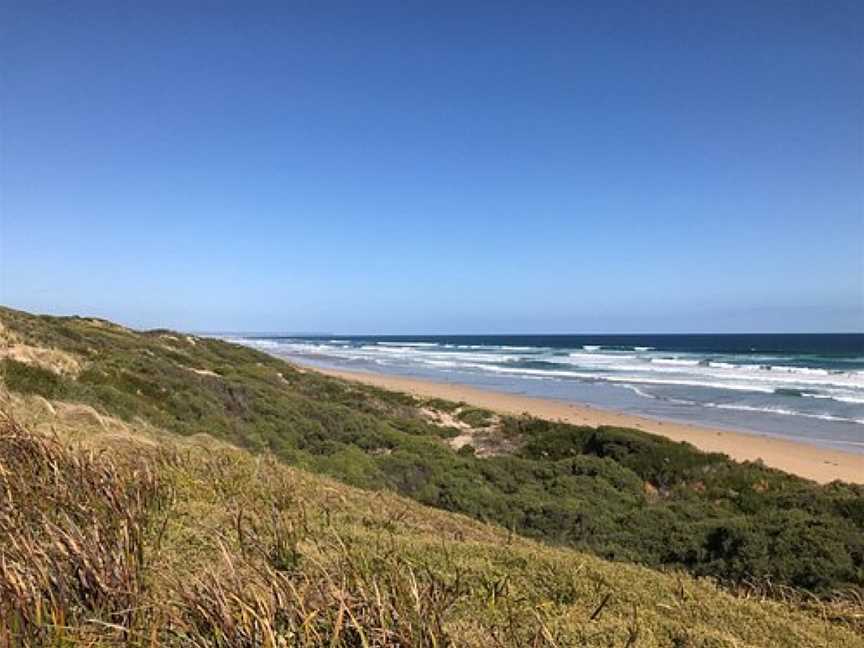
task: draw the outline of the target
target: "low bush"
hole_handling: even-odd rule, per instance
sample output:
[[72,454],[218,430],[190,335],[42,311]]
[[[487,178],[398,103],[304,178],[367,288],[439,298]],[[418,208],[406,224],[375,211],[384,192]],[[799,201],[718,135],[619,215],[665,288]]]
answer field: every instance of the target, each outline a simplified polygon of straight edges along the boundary
[[492,412],[479,408],[463,408],[457,413],[456,418],[472,427],[484,427],[490,425],[494,419]]
[[9,389],[25,394],[35,394],[50,399],[61,399],[68,395],[70,388],[69,382],[61,376],[50,370],[30,364],[26,364],[9,358],[4,358],[0,363],[0,375]]

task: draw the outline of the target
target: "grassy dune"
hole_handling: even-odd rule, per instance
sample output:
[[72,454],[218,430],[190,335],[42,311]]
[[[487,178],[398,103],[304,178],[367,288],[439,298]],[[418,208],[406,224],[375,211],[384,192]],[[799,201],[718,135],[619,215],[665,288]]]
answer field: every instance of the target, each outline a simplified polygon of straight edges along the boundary
[[707,581],[604,560],[586,553],[543,545],[460,515],[435,510],[390,493],[364,491],[283,464],[270,454],[256,456],[204,437],[177,439],[156,429],[75,412],[71,417],[54,415],[37,399],[13,397],[5,406],[37,429],[53,428],[53,437],[32,433],[7,418],[0,425],[0,473],[5,494],[0,525],[0,645],[97,645],[322,646],[864,646],[850,622],[825,619],[837,611],[823,604],[735,597]]
[[[163,331],[138,333],[96,319],[38,317],[2,308],[0,336],[4,418],[0,440],[0,645],[96,645],[125,641],[134,645],[555,646],[863,646],[864,498],[860,487],[840,483],[824,487],[757,465],[743,465],[633,430],[587,428],[500,416],[445,401],[428,401],[320,376],[240,346]],[[467,437],[477,442],[454,449],[452,439]]]

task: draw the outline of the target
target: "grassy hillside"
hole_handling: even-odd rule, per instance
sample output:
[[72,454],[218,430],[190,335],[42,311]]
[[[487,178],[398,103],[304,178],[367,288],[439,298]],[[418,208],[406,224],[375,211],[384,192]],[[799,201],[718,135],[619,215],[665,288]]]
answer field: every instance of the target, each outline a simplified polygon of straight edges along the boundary
[[[0,310],[4,356],[1,372],[6,385],[15,393],[92,406],[99,414],[189,437],[203,433],[255,453],[270,452],[284,463],[364,489],[391,491],[425,504],[503,526],[520,535],[593,553],[600,557],[712,576],[731,588],[791,586],[824,596],[859,596],[864,583],[864,487],[838,483],[822,486],[758,465],[739,463],[638,431],[614,428],[586,428],[525,418],[508,418],[438,400],[428,401],[303,371],[259,352],[220,341],[161,331],[138,333],[100,320],[40,317],[5,309]],[[456,437],[473,441],[457,450],[449,443]]]
[[0,646],[318,646],[485,646],[800,647],[864,646],[864,637],[856,633],[855,610],[800,600],[793,602],[736,597],[704,580],[601,559],[593,555],[538,543],[460,515],[436,510],[385,491],[373,493],[285,465],[269,453],[253,455],[203,435],[185,439],[140,421],[131,423],[100,415],[88,407],[13,395],[2,402],[20,423],[0,418]]

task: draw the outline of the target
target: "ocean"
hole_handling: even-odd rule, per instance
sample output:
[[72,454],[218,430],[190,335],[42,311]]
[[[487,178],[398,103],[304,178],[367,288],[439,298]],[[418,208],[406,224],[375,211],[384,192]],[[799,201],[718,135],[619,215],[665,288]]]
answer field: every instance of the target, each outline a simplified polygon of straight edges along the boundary
[[506,392],[571,401],[654,418],[693,423],[792,439],[848,451],[864,452],[864,334],[758,334],[749,335],[478,335],[456,336],[309,336],[247,335],[228,338],[294,362],[314,366],[391,374],[464,384]]

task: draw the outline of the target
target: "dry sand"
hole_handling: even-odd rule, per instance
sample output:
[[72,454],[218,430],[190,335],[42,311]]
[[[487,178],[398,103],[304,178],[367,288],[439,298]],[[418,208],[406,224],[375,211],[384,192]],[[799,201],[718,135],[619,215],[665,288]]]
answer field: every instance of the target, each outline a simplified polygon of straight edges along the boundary
[[675,441],[685,441],[705,451],[721,452],[738,461],[751,461],[762,460],[766,465],[822,483],[839,480],[864,484],[864,454],[849,453],[798,442],[760,435],[640,417],[568,402],[484,390],[460,384],[439,382],[382,374],[319,369],[324,374],[428,398],[435,397],[464,402],[501,413],[518,414],[526,413],[541,418],[591,426],[608,425],[634,428],[664,436]]

